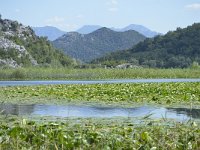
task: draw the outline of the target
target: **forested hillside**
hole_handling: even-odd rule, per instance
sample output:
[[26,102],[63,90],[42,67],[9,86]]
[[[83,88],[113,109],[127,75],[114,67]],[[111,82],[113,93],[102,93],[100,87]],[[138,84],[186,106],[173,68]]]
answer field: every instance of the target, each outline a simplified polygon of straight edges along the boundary
[[145,38],[144,36],[135,31],[117,32],[104,27],[104,28],[99,29],[89,34],[80,34],[76,32],[74,32],[68,33],[57,39],[57,40],[53,41],[53,45],[58,48],[63,50],[64,52],[72,57],[82,61],[84,62],[88,62],[96,58],[101,57],[110,52],[130,48],[139,42],[144,40]]
[[32,66],[36,66],[40,65],[41,66],[45,65],[52,66],[70,66],[74,64],[76,62],[69,57],[65,55],[60,51],[54,48],[50,42],[45,38],[41,38],[37,37],[31,28],[23,25],[17,22],[18,21],[13,21],[6,19],[2,19],[0,15],[0,66],[19,67]]
[[200,23],[196,23],[183,29],[179,28],[178,27],[176,31],[169,31],[166,35],[162,36],[157,36],[154,38],[150,39],[146,39],[142,42],[141,42],[132,48],[127,50],[115,52],[108,55],[99,59],[93,60],[92,63],[98,63],[106,65],[115,66],[124,63],[130,63],[134,65],[163,68],[169,68],[176,67],[183,68],[191,66],[194,63],[200,63]]

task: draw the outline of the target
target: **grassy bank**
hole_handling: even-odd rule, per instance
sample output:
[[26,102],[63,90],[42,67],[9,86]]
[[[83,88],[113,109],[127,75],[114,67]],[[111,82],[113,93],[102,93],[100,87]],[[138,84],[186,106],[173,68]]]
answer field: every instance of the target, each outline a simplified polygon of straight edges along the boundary
[[129,69],[105,69],[101,68],[93,69],[81,69],[59,68],[24,68],[22,69],[1,69],[0,74],[0,80],[78,80],[84,80],[105,79],[124,79],[145,78],[200,78],[200,69],[147,69],[143,68]]
[[0,102],[23,104],[27,103],[30,104],[38,103],[43,104],[43,103],[50,104],[54,103],[55,104],[80,103],[88,103],[88,102],[104,104],[112,104],[127,105],[131,105],[135,103],[161,104],[168,105],[174,105],[189,104],[186,106],[190,107],[190,104],[194,104],[197,107],[200,103],[200,83],[190,83],[140,83],[118,84],[100,84],[78,85],[52,85],[44,86],[46,85],[38,86],[30,86],[8,87],[0,87]]
[[0,119],[0,149],[34,149],[32,150],[41,149],[46,150],[52,149],[56,149],[70,150],[79,149],[90,150],[94,149],[99,150],[103,149],[107,150],[124,149],[157,150],[181,150],[185,149],[190,150],[198,150],[200,146],[200,128],[198,124],[194,122],[182,123],[173,122],[167,121],[145,121],[141,124],[135,124],[129,120],[103,119],[98,120],[88,119],[65,120],[53,122],[45,121],[36,122],[31,120],[19,119],[21,120],[9,119]]

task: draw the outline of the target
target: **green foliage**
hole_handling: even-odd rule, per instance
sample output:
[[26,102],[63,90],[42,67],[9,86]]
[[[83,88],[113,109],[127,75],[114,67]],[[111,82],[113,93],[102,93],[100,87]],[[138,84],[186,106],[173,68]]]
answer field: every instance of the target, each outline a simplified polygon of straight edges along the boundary
[[[23,54],[19,54],[21,53],[17,50],[13,48],[12,48],[5,50],[0,48],[0,59],[11,59],[16,61],[18,65],[19,63],[19,65],[23,64],[23,66],[31,66],[31,61],[30,63],[29,55]],[[17,56],[21,55],[21,57],[19,57]]]
[[133,122],[127,121],[121,122],[120,120],[114,119],[105,120],[101,119],[100,121],[96,120],[88,119],[80,120],[76,121],[71,119],[67,121],[53,122],[47,121],[43,122],[39,122],[23,119],[17,121],[14,119],[10,120],[6,119],[6,124],[4,118],[0,123],[0,149],[41,149],[45,150],[54,149],[72,150],[76,149],[89,150],[97,149],[95,150],[120,149],[125,149],[130,150],[134,149],[147,150],[155,150],[159,149],[166,150],[182,150],[187,149],[198,150],[200,146],[200,142],[199,125],[192,125],[191,122],[183,124],[183,123],[172,122],[156,121],[147,121],[143,124],[138,125]]
[[199,95],[200,91],[200,82],[195,83],[191,83],[150,83],[124,84],[94,84],[84,85],[86,84],[80,85],[59,85],[37,86],[11,87],[0,87],[0,101],[5,101],[15,103],[41,103],[41,99],[43,103],[61,103],[61,104],[70,102],[74,103],[85,102],[95,102],[103,104],[106,103],[111,104],[115,104],[130,105],[136,103],[136,102],[142,104],[142,103],[161,104],[189,104],[193,103],[196,104],[200,104],[200,99]]
[[[25,80],[88,80],[115,79],[128,79],[149,78],[199,78],[200,76],[200,69],[158,69],[138,68],[130,69],[132,68],[126,69],[110,69],[98,68],[92,69],[90,65],[88,66],[83,66],[81,67],[85,69],[75,69],[68,67],[59,67],[60,62],[54,61],[56,62],[51,62],[51,64],[44,64],[39,67],[34,67],[26,68],[22,69],[26,72],[26,76]],[[11,75],[14,71],[14,69],[10,69],[5,67],[1,67],[0,76],[0,80],[12,80]]]
[[16,69],[18,70],[14,70],[14,73],[13,71],[10,77],[12,77],[10,78],[17,80],[15,79],[20,80],[22,80],[26,78],[26,75],[23,69]]
[[[28,36],[26,40],[21,39],[16,36],[9,38],[12,40],[16,43],[20,45],[26,46],[25,47],[34,59],[37,60],[38,64],[53,64],[53,62],[57,61],[57,67],[60,66],[72,66],[74,65],[74,61],[69,57],[66,55],[65,55],[60,51],[54,48],[49,42],[46,38],[40,37],[42,38],[37,37],[33,38],[29,37]],[[26,64],[27,64],[25,60],[24,62]],[[54,65],[55,67],[55,62]]]
[[[12,41],[16,44],[22,46],[26,47],[25,48],[33,58],[37,61],[39,65],[49,64],[51,67],[51,65],[55,66],[57,63],[56,67],[61,66],[73,66],[75,65],[75,61],[69,57],[59,50],[54,48],[52,45],[46,38],[42,37],[40,38],[35,35],[33,31],[30,27],[22,27],[22,24],[20,24],[16,21],[6,20],[1,20],[0,25],[1,29],[0,27],[2,33],[6,31],[7,31],[11,32],[12,36],[1,34],[2,38],[8,39]],[[22,54],[19,50],[11,48],[10,49],[3,50],[5,49],[0,49],[0,58],[3,59],[7,59],[9,58],[14,60],[18,63],[16,64],[21,64],[26,67],[31,65],[32,64],[30,58],[28,54],[23,54],[23,56],[19,57],[19,55],[21,56]],[[6,23],[3,22],[6,21]]]
[[15,32],[18,30],[19,26],[18,22],[17,21],[13,21],[11,24],[11,30]]
[[141,42],[131,49],[125,51],[121,51],[114,53],[111,54],[107,56],[93,61],[92,63],[103,63],[109,60],[110,61],[115,61],[118,65],[117,60],[118,62],[122,60],[123,60],[127,62],[131,62],[132,58],[138,60],[139,64],[140,65],[149,67],[168,68],[186,68],[191,66],[193,61],[197,61],[195,62],[200,63],[200,23],[196,23],[183,29],[178,28],[176,31],[172,32],[171,31],[166,34],[167,35],[162,36],[158,36],[152,39],[146,39],[142,42]]
[[200,67],[199,63],[194,61],[191,66],[192,69],[199,69]]

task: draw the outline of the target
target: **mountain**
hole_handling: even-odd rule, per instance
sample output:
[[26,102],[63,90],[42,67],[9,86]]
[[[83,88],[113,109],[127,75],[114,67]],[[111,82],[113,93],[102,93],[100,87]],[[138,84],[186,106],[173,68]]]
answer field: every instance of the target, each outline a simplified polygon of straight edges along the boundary
[[[47,26],[43,27],[32,27],[36,35],[42,37],[40,36],[46,37],[51,41],[55,40],[63,35],[67,33],[67,32],[61,30],[55,27],[50,26]],[[132,24],[124,28],[109,28],[112,30],[119,32],[124,32],[130,30],[134,30],[140,33],[146,37],[150,37],[150,38],[160,34],[160,33],[155,32],[141,25]],[[75,31],[81,34],[88,34],[93,32],[101,28],[102,28],[102,26],[96,25],[86,25],[77,30]]]
[[146,37],[151,38],[156,36],[160,34],[161,33],[154,32],[156,31],[151,31],[151,30],[141,25],[133,24],[132,24],[128,26],[120,29],[115,28],[111,28],[112,30],[122,32],[130,30],[134,30],[140,33]]
[[47,39],[51,41],[52,41],[65,34],[66,32],[59,29],[55,27],[50,26],[47,26],[43,27],[32,27],[32,28],[34,31],[36,35],[41,37],[41,36],[49,38]]
[[30,27],[22,25],[16,21],[9,20],[7,19],[2,19],[0,16],[0,64],[1,68],[6,66],[15,68],[19,67],[34,66],[42,65],[57,66],[68,66],[73,65],[74,61],[70,58],[66,56],[60,51],[54,48],[51,43],[44,38],[43,37],[39,38]]
[[[141,25],[134,24],[130,24],[130,25],[123,28],[109,28],[112,30],[119,32],[124,32],[129,30],[133,30],[138,32],[146,37],[150,38],[154,37],[158,35],[160,35],[160,33],[153,31],[152,31],[149,29]],[[88,34],[97,30],[103,27],[100,26],[98,25],[88,25],[84,26],[75,32],[77,32],[81,34]]]
[[104,27],[103,27],[89,34],[80,34],[76,32],[71,32],[66,34],[52,42],[55,47],[61,49],[67,54],[75,58],[84,62],[88,62],[92,60],[93,59],[103,56],[108,53],[111,52],[124,49],[130,48],[139,42],[144,40],[146,38],[145,37],[137,32],[132,30],[123,32],[117,32]]
[[82,27],[75,32],[77,32],[81,34],[88,34],[93,32],[103,27],[99,26],[100,25],[86,25]]
[[133,65],[137,65],[150,67],[167,68],[185,68],[190,66],[193,64],[199,64],[200,62],[200,23],[196,23],[191,26],[189,26],[186,28],[180,29],[182,28],[177,28],[177,30],[172,32],[172,31],[168,32],[166,35],[162,36],[161,35],[151,39],[146,39],[142,42],[138,43],[137,45],[130,49],[116,52],[110,54],[104,57],[94,60],[93,63],[100,63],[100,64],[116,66],[123,63],[129,63]]

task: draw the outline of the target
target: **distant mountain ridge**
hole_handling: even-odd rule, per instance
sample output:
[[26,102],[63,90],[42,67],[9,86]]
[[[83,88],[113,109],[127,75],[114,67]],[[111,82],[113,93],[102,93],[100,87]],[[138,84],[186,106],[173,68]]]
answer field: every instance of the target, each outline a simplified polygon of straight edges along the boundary
[[77,30],[75,31],[81,34],[88,34],[93,32],[101,28],[102,28],[102,26],[96,25],[86,25]]
[[138,32],[131,30],[123,32],[117,32],[112,30],[108,28],[103,27],[91,33],[87,34],[82,34],[75,32],[70,32],[66,34],[52,42],[55,47],[61,49],[67,54],[72,57],[82,61],[84,62],[88,62],[96,58],[103,56],[108,53],[111,52],[119,50],[126,49],[130,48],[139,42],[144,40],[146,38]]
[[148,38],[134,46],[134,47],[127,50],[117,51],[119,52],[114,52],[104,57],[94,60],[93,63],[99,63],[103,65],[115,66],[119,65],[123,62],[124,63],[129,63],[133,65],[140,66],[150,67],[165,68],[186,68],[196,64],[196,65],[200,64],[200,23],[194,23],[194,24],[183,29],[179,28],[175,31],[170,31],[166,34],[162,36],[157,36],[153,38]]
[[[150,38],[154,37],[158,35],[160,35],[160,33],[153,31],[152,31],[146,27],[145,27],[141,25],[133,24],[131,24],[123,28],[110,28],[111,30],[119,32],[124,32],[129,30],[133,30],[138,32],[146,37]],[[96,25],[88,25],[84,26],[77,30],[76,32],[83,34],[88,34],[94,32],[94,31],[99,29],[103,27],[102,26]]]
[[34,31],[36,35],[41,37],[41,36],[49,38],[47,39],[51,41],[52,41],[56,39],[66,33],[66,32],[59,29],[55,27],[50,26],[46,26],[44,27],[32,27],[32,28]]
[[[47,26],[43,27],[32,27],[32,28],[35,32],[35,34],[39,36],[43,36],[48,37],[49,40],[52,41],[58,38],[67,33],[66,31],[63,31],[55,27]],[[155,35],[160,35],[160,33],[153,31],[141,25],[132,24],[123,28],[110,28],[110,29],[118,32],[122,32],[130,30],[134,30],[138,32],[146,37],[147,37],[151,38],[157,36]],[[88,34],[93,32],[103,27],[99,25],[84,25],[84,26],[75,31],[81,34]]]
[[146,37],[150,38],[154,37],[158,35],[160,35],[160,33],[153,31],[152,31],[146,27],[142,26],[143,25],[132,24],[123,28],[111,28],[112,30],[117,31],[118,31],[122,32],[130,30],[134,30],[140,33]]

